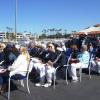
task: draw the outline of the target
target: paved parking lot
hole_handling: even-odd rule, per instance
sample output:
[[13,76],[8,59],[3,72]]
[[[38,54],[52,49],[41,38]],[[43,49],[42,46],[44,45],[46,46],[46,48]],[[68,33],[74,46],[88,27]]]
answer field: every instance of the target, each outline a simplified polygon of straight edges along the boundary
[[[54,91],[53,86],[52,86],[48,88],[40,87],[36,87],[33,85],[35,84],[30,81],[29,82],[30,89],[31,93],[30,95],[28,94],[27,93],[27,89],[22,87],[19,84],[18,89],[16,89],[12,91],[11,92],[11,100],[99,100],[100,98],[100,76],[94,75],[93,74],[91,79],[89,79],[88,75],[86,75],[84,74],[82,78],[82,82],[72,83],[72,82],[67,85],[65,81],[66,80],[61,79],[57,80],[58,85],[57,83],[56,88]],[[0,100],[7,100],[7,91],[5,94],[1,95],[0,96]]]

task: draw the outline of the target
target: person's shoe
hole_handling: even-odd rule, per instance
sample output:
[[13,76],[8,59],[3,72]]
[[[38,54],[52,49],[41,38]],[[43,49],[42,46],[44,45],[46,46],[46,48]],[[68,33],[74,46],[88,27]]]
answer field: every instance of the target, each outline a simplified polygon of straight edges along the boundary
[[42,84],[40,83],[36,83],[35,86],[38,87],[42,86]]
[[42,86],[46,87],[49,87],[53,84],[49,83],[47,83]]
[[74,80],[72,80],[72,82],[77,83],[78,81],[78,79]]

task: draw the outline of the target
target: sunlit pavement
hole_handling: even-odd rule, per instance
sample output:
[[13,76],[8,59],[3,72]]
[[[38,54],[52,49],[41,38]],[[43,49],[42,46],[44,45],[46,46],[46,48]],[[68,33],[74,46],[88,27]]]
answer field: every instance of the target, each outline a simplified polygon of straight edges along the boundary
[[[39,87],[35,87],[33,82],[29,81],[30,91],[31,91],[30,96],[27,92],[27,90],[24,86],[24,88],[19,85],[18,85],[18,89],[16,89],[12,91],[11,92],[10,100],[99,100],[100,98],[100,76],[94,75],[93,74],[91,79],[89,79],[88,75],[85,75],[85,73],[82,77],[82,82],[72,83],[72,82],[67,85],[65,81],[66,80],[61,79],[57,80],[57,84],[55,89],[54,91],[53,86],[49,87],[50,88]],[[0,96],[0,100],[7,100],[7,91],[5,94],[1,95]],[[24,82],[26,83],[26,81]],[[16,83],[18,84],[18,82]],[[24,85],[26,86],[26,84]]]

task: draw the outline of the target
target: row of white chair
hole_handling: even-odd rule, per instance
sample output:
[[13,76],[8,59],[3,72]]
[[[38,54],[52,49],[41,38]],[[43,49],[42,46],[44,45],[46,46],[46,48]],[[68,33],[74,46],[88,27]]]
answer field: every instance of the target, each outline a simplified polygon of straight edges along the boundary
[[[17,80],[20,80],[21,83],[24,88],[23,80],[25,80],[26,78],[27,82],[27,89],[29,94],[30,94],[29,83],[28,84],[29,79],[28,81],[29,77],[29,74],[31,71],[33,67],[33,62],[30,61],[29,65],[28,66],[27,73],[26,71],[26,76],[22,77],[24,76],[20,77],[21,78]],[[71,54],[70,57],[69,57],[66,65],[63,66],[66,67],[66,82],[68,86],[68,81],[67,76],[68,78],[67,74],[68,76],[67,70],[68,72],[69,62],[71,58]],[[8,88],[8,100],[10,99],[10,84],[11,86],[10,81],[10,80],[14,79],[12,78],[14,75],[11,76],[9,73],[9,77]],[[53,80],[54,78],[54,82],[53,87],[55,89],[56,73],[57,71],[60,67],[59,65],[55,70],[53,77],[54,76]],[[91,78],[90,70],[91,62],[91,58],[93,57],[90,57],[89,64],[88,63],[89,77]],[[80,78],[80,83],[82,79],[82,69],[81,66],[79,70]],[[56,63],[57,62],[61,55],[61,53],[56,60],[53,62]]]
[[[66,82],[68,86],[68,67],[71,65],[69,64],[71,57],[71,53],[69,57],[66,65],[63,66],[66,67]],[[88,71],[89,77],[91,80],[91,66],[92,56],[94,55],[90,55],[90,57],[88,65]],[[80,67],[79,70],[79,79],[81,83],[82,80],[82,69],[84,69]],[[55,69],[54,78],[54,90],[55,88],[56,75],[57,70],[61,67],[59,66]]]

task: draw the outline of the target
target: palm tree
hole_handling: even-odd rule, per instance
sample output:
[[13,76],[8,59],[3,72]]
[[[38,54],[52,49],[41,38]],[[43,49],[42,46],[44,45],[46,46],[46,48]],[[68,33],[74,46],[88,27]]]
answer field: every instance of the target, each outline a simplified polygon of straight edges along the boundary
[[45,34],[49,31],[47,29],[43,29],[42,32],[43,33]]
[[10,27],[6,27],[8,33],[9,31],[10,33]]
[[49,29],[47,30],[51,33],[49,35],[55,34],[53,33],[57,30],[54,28]]

